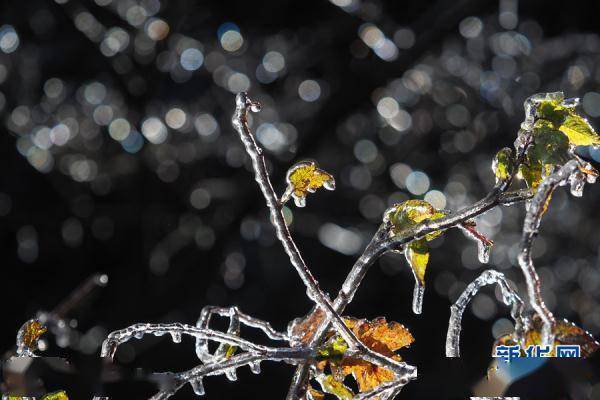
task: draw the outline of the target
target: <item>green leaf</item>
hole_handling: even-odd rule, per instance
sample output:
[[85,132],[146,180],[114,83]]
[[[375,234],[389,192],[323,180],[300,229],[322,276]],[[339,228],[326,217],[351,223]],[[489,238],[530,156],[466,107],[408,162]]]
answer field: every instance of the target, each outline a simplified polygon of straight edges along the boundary
[[429,249],[424,238],[418,240],[414,240],[409,243],[405,251],[405,256],[415,276],[424,287],[425,283],[424,278],[429,259]]
[[42,397],[42,400],[68,400],[68,397],[65,391],[59,391],[57,392],[49,393]]
[[574,113],[570,113],[558,129],[567,136],[570,143],[577,146],[600,145],[600,137],[597,132],[595,132],[593,128],[586,119]]
[[512,149],[505,147],[497,152],[494,158],[492,165],[492,169],[494,172],[497,182],[505,181],[510,178],[513,172],[514,166],[512,158]]
[[541,119],[546,120],[558,126],[562,123],[568,114],[568,108],[563,105],[564,98],[560,98],[562,99],[547,100],[540,102],[537,107],[537,116]]
[[331,375],[323,375],[316,377],[321,386],[324,392],[331,394],[335,396],[340,400],[351,400],[354,396],[353,392],[345,386],[342,382],[338,381]]
[[554,165],[559,164],[563,164],[570,159],[569,152],[569,140],[564,134],[559,131],[554,129],[552,125],[546,121],[540,120],[535,123],[534,130],[534,144],[528,149],[528,154],[533,162],[542,164],[543,165],[550,164]]
[[536,189],[539,184],[542,180],[542,165],[539,163],[534,163],[530,161],[527,163],[522,163],[519,167],[519,173],[526,182],[527,186],[532,189]]
[[349,346],[346,343],[341,337],[338,336],[327,342],[324,346],[317,349],[317,355],[316,359],[319,361],[330,361],[334,363],[338,363],[342,361],[344,355]]

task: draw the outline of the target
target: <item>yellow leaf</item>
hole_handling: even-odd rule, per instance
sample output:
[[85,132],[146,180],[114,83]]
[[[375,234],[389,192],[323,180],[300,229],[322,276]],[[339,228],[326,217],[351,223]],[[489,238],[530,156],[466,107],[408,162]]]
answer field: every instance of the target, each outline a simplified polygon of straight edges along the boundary
[[41,400],[68,400],[68,397],[65,391],[57,391],[59,392],[50,393],[43,396]]
[[340,400],[350,400],[354,397],[354,393],[349,389],[341,382],[336,380],[332,375],[323,375],[316,377],[321,386],[324,392],[331,394],[335,396]]
[[[553,331],[555,338],[554,346],[559,345],[580,345],[581,357],[585,358],[589,357],[600,348],[600,343],[597,342],[591,334],[565,319],[556,322]],[[542,320],[536,315],[531,322],[531,328],[525,332],[525,349],[529,346],[542,345]],[[517,344],[514,334],[508,334],[499,338],[494,345],[494,348],[499,345],[513,345]],[[555,348],[549,355],[555,358]]]
[[31,350],[37,350],[37,342],[40,336],[46,332],[47,328],[41,324],[38,320],[31,320],[26,323],[24,327],[24,331],[22,339],[24,344]]
[[[394,205],[387,210],[384,215],[384,221],[392,224],[392,234],[398,234],[407,229],[411,228],[417,224],[426,220],[433,220],[442,218],[447,215],[444,211],[437,210],[428,202],[423,200],[413,199]],[[426,236],[427,240],[431,240],[441,234],[440,231],[431,233]]]
[[409,243],[405,251],[405,256],[416,277],[423,286],[425,283],[424,278],[429,259],[429,250],[425,240],[423,238],[418,240],[414,240]]
[[492,165],[492,169],[495,175],[497,182],[504,181],[510,178],[513,172],[512,153],[512,149],[507,147],[498,151],[495,156]]
[[288,170],[286,178],[288,186],[286,193],[290,193],[294,200],[297,207],[305,207],[306,197],[308,193],[314,193],[318,188],[323,187],[328,190],[335,190],[335,181],[332,175],[318,168],[315,162],[309,161],[305,161],[296,164]]
[[228,359],[230,358],[234,355],[237,350],[237,346],[233,346],[228,344],[226,346],[225,358]]
[[570,113],[559,128],[559,130],[565,134],[568,138],[570,143],[577,146],[600,145],[600,137],[586,119],[574,113]]

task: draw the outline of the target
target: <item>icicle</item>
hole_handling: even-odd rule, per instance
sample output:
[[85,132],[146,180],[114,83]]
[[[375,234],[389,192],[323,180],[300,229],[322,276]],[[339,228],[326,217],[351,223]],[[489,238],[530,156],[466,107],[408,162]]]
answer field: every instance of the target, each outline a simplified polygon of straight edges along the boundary
[[478,257],[479,261],[483,264],[488,264],[489,262],[490,255],[492,246],[480,240],[477,241],[478,245]]
[[202,378],[195,378],[197,379],[190,380],[190,384],[193,390],[196,395],[201,396],[205,395],[205,391]]
[[225,373],[226,377],[231,381],[236,381],[237,379],[237,373],[235,368],[234,368],[227,370]]
[[171,331],[170,334],[174,343],[181,343],[182,337],[181,333],[179,332]]
[[256,374],[260,374],[261,372],[260,360],[249,364],[252,373]]
[[569,176],[570,190],[571,194],[576,197],[583,197],[583,192],[584,186],[586,179],[585,175],[582,172],[578,171]]
[[417,280],[414,287],[413,296],[413,302],[412,304],[413,312],[418,315],[422,313],[422,308],[423,300],[424,296],[425,286],[423,285]]

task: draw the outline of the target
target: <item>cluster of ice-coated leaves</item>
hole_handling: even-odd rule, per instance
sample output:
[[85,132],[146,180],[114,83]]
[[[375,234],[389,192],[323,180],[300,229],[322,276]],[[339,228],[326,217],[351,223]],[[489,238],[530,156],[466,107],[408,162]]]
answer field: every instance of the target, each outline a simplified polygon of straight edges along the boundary
[[[392,206],[385,212],[383,220],[390,228],[389,234],[393,236],[404,235],[410,235],[409,231],[419,224],[428,221],[434,221],[446,217],[449,213],[443,210],[438,210],[425,200],[412,199]],[[427,234],[420,238],[416,238],[408,243],[404,248],[404,255],[413,272],[415,279],[415,285],[413,297],[413,311],[417,314],[422,313],[422,304],[425,286],[425,274],[429,259],[429,247],[427,243],[442,234],[441,229]],[[473,221],[468,221],[457,225],[467,236],[477,241],[479,248],[479,258],[482,263],[487,263],[492,242],[477,232]]]
[[[532,103],[526,109],[527,117],[523,127],[531,134],[531,140],[524,159],[519,166],[519,174],[525,181],[528,187],[534,189],[540,184],[544,177],[548,176],[556,166],[564,165],[568,161],[574,158],[574,150],[576,146],[600,146],[600,137],[586,119],[578,114],[576,108],[579,103],[578,99],[565,99],[562,92],[543,94],[542,97],[534,97]],[[512,150],[507,147],[498,152],[494,158],[493,167],[497,181],[502,181],[507,179],[512,175],[514,163]],[[582,169],[580,178],[593,182],[598,173],[591,166]],[[573,191],[575,195],[580,195],[579,187],[583,184],[575,187]]]
[[[347,354],[348,346],[339,335],[330,333],[328,340],[317,349],[317,358],[315,379],[320,385],[323,392],[335,395],[339,399],[345,400],[353,398],[355,393],[343,383],[347,376],[352,376],[356,382],[360,393],[366,392],[394,379],[394,373],[388,369],[370,363],[360,358]],[[401,358],[396,352],[414,342],[414,338],[406,327],[396,322],[388,322],[382,317],[370,321],[348,317],[344,317],[344,321],[362,343],[372,350],[400,362]],[[312,386],[308,392],[309,397],[316,399],[323,398],[323,393]]]
[[297,207],[304,207],[306,204],[306,197],[308,193],[313,193],[318,189],[322,187],[328,190],[335,190],[335,181],[332,175],[317,167],[316,163],[312,161],[303,161],[296,164],[288,170],[286,177],[287,187],[286,191],[283,196],[281,202],[285,203],[291,195]]
[[33,357],[38,349],[38,343],[40,336],[48,330],[41,322],[36,319],[31,319],[22,325],[17,334],[17,355],[20,356]]

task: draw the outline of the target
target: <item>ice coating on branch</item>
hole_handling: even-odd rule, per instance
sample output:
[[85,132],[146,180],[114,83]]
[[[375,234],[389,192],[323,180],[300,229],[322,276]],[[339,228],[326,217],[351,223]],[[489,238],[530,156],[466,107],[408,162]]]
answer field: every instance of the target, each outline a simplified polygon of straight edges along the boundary
[[543,300],[541,292],[541,282],[533,264],[531,253],[534,239],[538,232],[541,223],[542,217],[545,211],[549,197],[556,187],[566,185],[571,178],[571,176],[579,171],[579,161],[574,159],[568,162],[543,180],[539,185],[535,194],[529,205],[525,218],[522,237],[520,245],[520,253],[518,258],[519,264],[525,276],[528,290],[529,303],[541,319],[543,323],[542,336],[542,345],[549,345],[554,343],[552,328],[555,322],[554,316],[546,306]]
[[489,263],[489,259],[491,251],[493,244],[493,242],[475,229],[475,223],[470,221],[466,221],[468,222],[458,225],[462,232],[469,238],[477,242],[478,250],[478,260],[483,264]]
[[418,315],[422,313],[422,306],[424,297],[425,287],[419,283],[418,278],[414,286],[413,295],[412,308],[414,313]]
[[569,179],[570,189],[571,194],[576,197],[582,197],[583,195],[584,186],[587,180],[586,175],[579,171],[577,171],[570,175]]
[[477,293],[482,288],[488,285],[495,284],[501,289],[502,295],[503,303],[511,307],[511,315],[515,322],[515,328],[516,332],[521,332],[525,323],[523,317],[523,302],[516,292],[510,285],[502,273],[494,270],[485,270],[479,277],[469,284],[451,308],[451,312],[448,329],[446,343],[446,357],[460,357],[460,341],[462,314],[471,300]]

